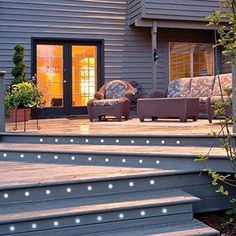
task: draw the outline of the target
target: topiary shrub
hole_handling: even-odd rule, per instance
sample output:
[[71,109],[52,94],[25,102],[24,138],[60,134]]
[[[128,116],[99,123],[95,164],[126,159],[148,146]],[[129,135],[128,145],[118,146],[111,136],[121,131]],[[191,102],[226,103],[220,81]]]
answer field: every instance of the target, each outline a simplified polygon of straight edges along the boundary
[[25,50],[23,46],[19,44],[17,44],[16,46],[15,44],[14,51],[13,60],[14,66],[11,71],[12,75],[14,78],[11,84],[11,86],[15,84],[21,83],[22,82],[26,82],[28,81],[26,77],[25,76],[25,67],[26,67],[24,59],[24,54]]

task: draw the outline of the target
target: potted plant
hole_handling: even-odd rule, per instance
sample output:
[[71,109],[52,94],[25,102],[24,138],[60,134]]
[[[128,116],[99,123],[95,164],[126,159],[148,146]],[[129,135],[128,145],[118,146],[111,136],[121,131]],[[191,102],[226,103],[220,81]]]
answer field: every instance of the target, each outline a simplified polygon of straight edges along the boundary
[[9,115],[10,122],[11,121],[16,121],[16,117],[17,117],[17,121],[26,121],[30,119],[31,108],[42,106],[44,104],[42,100],[42,94],[38,89],[36,85],[31,82],[20,82],[22,83],[15,84],[10,87],[7,92],[5,98],[5,104],[6,110]]

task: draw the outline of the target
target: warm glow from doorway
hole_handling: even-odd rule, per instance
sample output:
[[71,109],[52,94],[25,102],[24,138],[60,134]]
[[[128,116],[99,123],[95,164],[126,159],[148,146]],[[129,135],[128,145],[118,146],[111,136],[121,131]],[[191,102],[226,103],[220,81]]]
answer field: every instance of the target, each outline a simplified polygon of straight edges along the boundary
[[38,80],[37,81],[37,85],[39,89],[43,93],[44,97],[43,98],[46,102],[46,107],[63,107],[63,46],[59,45],[37,45],[37,76]]
[[75,106],[86,106],[88,101],[92,98],[93,98],[96,88],[96,46],[85,46],[75,45],[77,46],[72,46],[72,105]]

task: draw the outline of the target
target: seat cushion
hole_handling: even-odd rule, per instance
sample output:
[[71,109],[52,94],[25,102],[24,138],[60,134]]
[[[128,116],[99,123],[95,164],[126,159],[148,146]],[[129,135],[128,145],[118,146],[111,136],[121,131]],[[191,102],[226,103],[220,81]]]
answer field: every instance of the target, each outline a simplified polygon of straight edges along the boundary
[[168,88],[167,97],[190,97],[190,90],[191,82],[191,78],[183,78],[179,79],[170,81]]
[[93,106],[96,107],[112,106],[117,106],[119,103],[119,99],[103,99],[101,100],[97,100],[93,101]]
[[[220,96],[212,96],[210,99],[211,104],[214,104],[218,102],[222,102],[222,97]],[[223,100],[225,101],[229,101],[232,102],[232,97],[223,96]]]
[[213,88],[214,84],[214,76],[203,76],[199,77],[196,77],[192,78],[191,85],[191,94],[190,92],[191,97],[207,97],[212,95]]
[[125,95],[127,91],[127,86],[125,82],[119,80],[115,80],[113,81],[112,81],[108,83],[107,84],[105,88],[105,97],[108,99],[113,99],[118,98],[125,97]]
[[222,74],[218,77],[219,76],[216,76],[214,85],[213,94],[211,95],[216,96],[220,96],[221,94],[220,89],[220,85],[221,85],[223,96],[227,95],[226,90],[224,89],[229,88],[231,89],[232,87],[232,74],[230,73],[226,74]]

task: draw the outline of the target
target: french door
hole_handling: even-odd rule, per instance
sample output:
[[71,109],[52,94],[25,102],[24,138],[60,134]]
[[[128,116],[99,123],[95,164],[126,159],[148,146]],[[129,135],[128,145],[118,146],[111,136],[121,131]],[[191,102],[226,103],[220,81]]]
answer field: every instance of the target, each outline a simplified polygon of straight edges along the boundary
[[42,92],[45,103],[43,108],[37,110],[37,117],[42,118],[64,116],[86,114],[87,110],[86,108],[88,100],[93,98],[94,93],[103,82],[101,81],[102,75],[102,42],[93,42],[59,41],[40,41],[38,40],[33,43],[34,47],[33,60],[33,74],[35,74],[38,88]]

